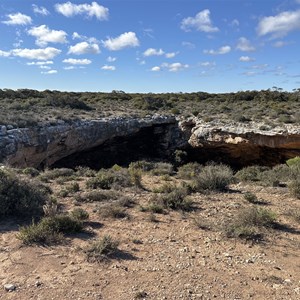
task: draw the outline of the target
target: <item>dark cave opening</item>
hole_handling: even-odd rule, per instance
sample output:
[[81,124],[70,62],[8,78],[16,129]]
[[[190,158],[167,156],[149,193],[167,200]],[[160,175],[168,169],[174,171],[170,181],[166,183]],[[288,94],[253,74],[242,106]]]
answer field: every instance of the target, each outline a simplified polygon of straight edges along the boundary
[[74,153],[55,162],[51,167],[56,168],[65,167],[74,169],[78,166],[86,166],[92,169],[97,170],[104,168],[108,168],[116,164],[123,166],[128,166],[131,162],[140,160],[157,161],[162,161],[176,163],[174,154],[177,149],[186,152],[181,163],[196,162],[203,164],[210,162],[222,163],[231,166],[234,170],[238,170],[244,167],[254,165],[258,165],[271,167],[280,164],[285,163],[287,159],[294,157],[300,154],[298,149],[286,149],[265,147],[251,144],[218,144],[196,148],[192,148],[188,143],[188,137],[183,135],[176,125],[172,124],[162,124],[143,128],[133,134],[121,137],[115,137],[96,147],[83,151]]

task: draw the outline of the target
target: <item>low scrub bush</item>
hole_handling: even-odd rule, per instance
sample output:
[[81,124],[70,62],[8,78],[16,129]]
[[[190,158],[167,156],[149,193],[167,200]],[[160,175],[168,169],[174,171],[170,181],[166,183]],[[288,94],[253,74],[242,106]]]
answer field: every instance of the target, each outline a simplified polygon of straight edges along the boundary
[[22,179],[19,179],[12,171],[6,170],[0,170],[0,216],[33,216],[41,214],[43,211],[43,206],[46,202],[50,193],[48,189],[43,187],[42,185],[35,182]]
[[177,176],[180,178],[185,179],[192,179],[196,177],[201,171],[201,170],[203,167],[199,164],[195,162],[193,163],[189,163],[182,166],[178,168]]
[[88,219],[89,217],[89,215],[87,211],[81,208],[76,208],[72,210],[71,213],[72,218],[74,218],[76,220],[83,221]]
[[187,197],[188,193],[187,189],[183,188],[175,188],[174,190],[168,193],[160,195],[153,199],[153,203],[157,204],[167,209],[178,210],[188,211],[192,210],[192,202]]
[[94,190],[92,191],[86,192],[80,195],[76,195],[75,198],[78,202],[100,202],[112,200],[116,200],[119,196],[119,193],[115,191],[107,190]]
[[290,192],[292,196],[297,197],[295,198],[300,199],[300,179],[296,179],[298,180],[294,180],[289,183],[288,187]]
[[154,168],[151,170],[151,174],[156,176],[165,175],[172,175],[174,171],[173,166],[173,165],[169,163],[159,162],[154,164]]
[[254,194],[250,192],[246,192],[244,195],[244,199],[250,203],[255,204],[258,202],[257,196]]
[[61,241],[63,237],[63,234],[74,233],[82,231],[83,225],[81,221],[72,217],[68,215],[54,215],[54,216],[42,218],[39,223],[33,223],[29,226],[21,227],[18,235],[17,236],[23,243],[28,245],[35,244],[48,244],[57,243]]
[[26,175],[30,175],[31,177],[35,177],[39,175],[40,173],[37,169],[30,167],[24,169],[23,168],[22,173]]
[[86,185],[88,188],[95,189],[99,188],[102,189],[110,189],[112,188],[119,189],[123,187],[129,187],[133,185],[131,180],[130,175],[127,169],[125,169],[121,168],[117,170],[112,168],[110,169],[103,169],[98,172],[96,176],[87,180]]
[[101,239],[93,243],[85,252],[87,256],[88,261],[93,262],[100,262],[113,256],[118,250],[119,242],[115,240],[109,235],[104,235]]
[[197,176],[194,181],[194,187],[195,187],[197,191],[221,191],[225,190],[228,186],[229,184],[233,182],[233,173],[230,167],[229,167],[225,165],[217,165],[211,164],[206,166],[205,166]]
[[247,182],[248,181],[253,182],[260,181],[262,177],[262,173],[270,169],[266,167],[256,166],[248,166],[250,167],[246,167],[238,171],[235,175],[235,177],[239,180],[243,182]]
[[237,215],[233,222],[226,227],[226,232],[228,237],[235,237],[249,239],[254,239],[258,238],[262,236],[261,228],[270,228],[274,227],[276,219],[276,214],[269,210],[255,207],[249,207],[251,208],[246,208],[240,211]]
[[129,217],[128,213],[124,210],[124,208],[117,204],[110,204],[100,207],[98,213],[100,217],[105,218],[121,219],[125,218],[129,218]]
[[155,164],[156,163],[145,161],[138,161],[130,163],[129,168],[129,169],[138,170],[142,170],[143,172],[147,172],[152,170],[153,168],[154,170]]
[[46,182],[49,180],[53,180],[62,177],[69,177],[75,174],[74,170],[66,168],[56,168],[58,169],[47,170],[44,172],[39,175],[41,176],[39,176],[42,181]]

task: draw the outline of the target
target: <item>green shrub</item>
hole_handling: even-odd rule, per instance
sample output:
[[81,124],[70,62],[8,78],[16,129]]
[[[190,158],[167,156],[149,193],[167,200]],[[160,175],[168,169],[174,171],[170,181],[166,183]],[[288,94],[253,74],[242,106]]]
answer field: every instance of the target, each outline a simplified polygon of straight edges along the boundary
[[300,199],[300,179],[296,180],[294,180],[289,183],[288,187],[291,194],[293,196],[299,199]]
[[233,182],[233,173],[230,167],[229,167],[225,165],[219,165],[211,164],[206,166],[201,170],[201,171],[196,177],[194,181],[194,185],[197,191],[221,191],[225,190],[228,186],[229,184]]
[[119,189],[123,187],[128,187],[132,186],[130,175],[127,169],[120,168],[119,170],[113,169],[106,169],[108,170],[103,169],[98,172],[96,176],[87,180],[86,185],[88,188],[95,189],[99,188],[102,189],[110,189],[112,188]]
[[70,193],[75,193],[79,191],[80,189],[80,187],[78,183],[76,182],[74,182],[72,183],[66,187],[66,190]]
[[17,236],[23,243],[28,245],[35,244],[50,244],[59,242],[62,240],[63,234],[74,233],[82,231],[83,227],[82,222],[67,215],[56,215],[49,217],[45,217],[38,222],[37,224],[33,223],[29,226],[21,227],[18,235]]
[[95,242],[85,251],[87,256],[88,261],[93,262],[100,262],[108,258],[113,256],[118,250],[119,242],[116,241],[112,239],[112,237],[108,235],[104,235],[103,238]]
[[49,190],[45,188],[41,185],[32,181],[27,181],[19,178],[9,170],[0,170],[0,216],[33,216],[41,214],[43,210],[42,207],[46,202],[48,198]]
[[141,170],[145,172],[151,171],[155,166],[155,163],[146,161],[138,161],[130,163],[129,168],[130,171],[132,169],[137,170],[135,169]]
[[37,169],[30,167],[24,169],[23,168],[22,173],[26,175],[30,175],[31,177],[35,177],[39,175],[40,173]]
[[94,190],[82,194],[80,195],[76,195],[75,198],[77,201],[82,202],[99,202],[112,200],[116,200],[119,196],[118,192],[109,190]]
[[176,210],[190,211],[192,208],[192,202],[186,197],[188,193],[187,189],[183,188],[176,188],[171,191],[171,192],[164,194],[161,195],[156,198],[153,199],[153,202],[164,207],[165,208],[169,209]]
[[191,163],[189,163],[182,166],[178,168],[178,170],[177,174],[179,178],[186,179],[192,179],[198,175],[203,167],[199,164],[195,162]]
[[235,175],[235,177],[241,181],[245,182],[250,181],[260,181],[262,176],[262,173],[267,170],[269,170],[269,168],[260,166],[248,166],[250,167],[246,167],[238,171]]
[[56,178],[65,177],[69,177],[75,174],[74,170],[66,168],[56,168],[58,169],[47,170],[43,173],[39,174],[41,175],[39,176],[42,181],[46,182],[49,180],[58,179]]
[[76,208],[72,210],[71,213],[72,218],[74,218],[75,220],[79,220],[81,221],[86,220],[90,217],[89,216],[88,212],[81,208]]
[[300,157],[298,156],[295,157],[287,160],[286,163],[289,167],[291,167],[295,165],[300,165]]
[[76,172],[78,176],[93,177],[97,176],[96,175],[96,171],[93,170],[88,167],[85,167],[79,166],[76,168]]
[[244,199],[249,202],[253,204],[256,204],[258,201],[257,196],[254,194],[250,192],[246,192],[244,195]]
[[124,210],[124,208],[117,204],[108,204],[110,205],[101,206],[103,207],[99,208],[98,214],[103,218],[109,218],[118,219],[129,218],[129,217],[128,213]]
[[129,169],[130,178],[133,185],[137,187],[138,188],[142,188],[142,171],[138,169]]
[[246,208],[240,211],[237,215],[233,222],[229,224],[226,228],[226,232],[228,237],[236,237],[248,239],[253,239],[262,235],[261,228],[270,228],[274,227],[276,219],[276,214],[269,210],[255,207],[249,207],[251,208]]
[[174,170],[172,164],[168,163],[160,162],[154,164],[154,168],[151,170],[151,174],[156,176],[165,175],[172,175]]

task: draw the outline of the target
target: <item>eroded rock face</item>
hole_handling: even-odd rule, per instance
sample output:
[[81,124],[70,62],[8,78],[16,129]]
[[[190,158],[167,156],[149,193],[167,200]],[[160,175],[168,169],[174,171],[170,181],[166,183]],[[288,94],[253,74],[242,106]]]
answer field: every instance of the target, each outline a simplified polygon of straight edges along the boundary
[[228,122],[222,121],[205,122],[195,118],[176,120],[174,116],[155,115],[143,118],[131,118],[117,117],[67,123],[62,121],[54,126],[45,125],[33,128],[13,129],[0,125],[0,162],[6,162],[13,166],[22,167],[31,166],[35,167],[56,166],[74,167],[78,165],[86,165],[94,168],[109,167],[115,163],[120,164],[136,160],[157,158],[170,159],[175,149],[183,149],[187,151],[189,161],[197,161],[203,163],[210,161],[223,162],[237,168],[256,164],[272,166],[284,162],[288,159],[300,155],[300,130],[299,126],[288,125],[269,128],[265,124]]
[[180,140],[180,131],[178,128],[176,119],[172,116],[167,116],[155,115],[143,118],[125,118],[121,117],[115,118],[107,118],[85,121],[77,121],[70,124],[63,122],[54,126],[46,125],[36,128],[28,128],[5,130],[1,130],[0,137],[0,162],[6,162],[13,166],[24,167],[30,166],[37,167],[49,166],[61,159],[68,156],[95,148],[114,138],[131,136],[138,133],[141,129],[150,128],[157,131],[162,130],[158,128],[165,128],[163,131],[164,137],[160,139],[162,149],[167,150],[173,148],[176,143],[176,139]]
[[220,161],[227,163],[234,166],[239,167],[256,164],[272,166],[284,162],[288,159],[300,155],[300,130],[299,126],[288,125],[269,128],[265,125],[252,122],[248,123],[240,123],[234,122],[230,123],[226,123],[219,121],[209,122],[209,123],[194,119],[181,122],[181,128],[189,128],[190,132],[190,136],[188,142],[191,147],[189,151],[193,160],[204,162],[209,160]]

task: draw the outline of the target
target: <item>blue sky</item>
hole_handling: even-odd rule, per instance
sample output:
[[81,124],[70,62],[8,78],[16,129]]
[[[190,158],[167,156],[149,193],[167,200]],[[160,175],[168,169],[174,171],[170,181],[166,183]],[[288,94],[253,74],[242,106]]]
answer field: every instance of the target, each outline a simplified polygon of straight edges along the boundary
[[68,91],[100,91],[123,90],[127,92],[191,92],[195,91],[224,92],[267,89],[276,86],[288,91],[300,86],[300,0],[154,0],[60,1],[0,0],[0,88],[29,88],[41,90],[48,89]]

